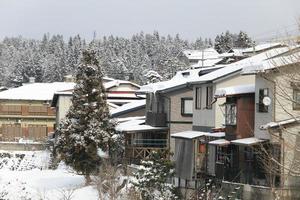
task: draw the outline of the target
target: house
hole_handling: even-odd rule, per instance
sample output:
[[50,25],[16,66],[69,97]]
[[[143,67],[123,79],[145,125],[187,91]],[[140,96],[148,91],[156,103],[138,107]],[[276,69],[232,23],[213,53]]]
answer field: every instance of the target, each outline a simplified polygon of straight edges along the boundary
[[149,84],[141,87],[137,94],[146,94],[146,119],[143,121],[138,121],[134,128],[124,125],[125,129],[119,128],[119,131],[123,133],[127,139],[125,150],[126,152],[126,157],[130,160],[138,161],[148,156],[150,151],[154,149],[163,151],[170,150],[172,154],[175,149],[174,139],[169,140],[171,134],[186,130],[190,130],[192,126],[193,106],[193,99],[192,88],[187,83],[190,78],[203,75],[219,68],[211,68],[188,70],[178,72],[171,80]]
[[[207,74],[189,79],[189,83],[193,88],[193,124],[192,129],[185,129],[186,132],[193,131],[195,134],[193,138],[185,137],[185,141],[194,145],[186,145],[187,148],[192,148],[192,159],[185,165],[193,166],[189,172],[189,177],[177,172],[177,176],[185,185],[194,184],[202,174],[223,179],[223,176],[228,175],[228,181],[234,176],[235,170],[243,166],[234,166],[235,169],[223,165],[219,166],[217,160],[222,158],[224,159],[229,157],[229,153],[236,155],[242,155],[245,148],[244,145],[249,143],[252,145],[262,142],[254,138],[253,130],[254,124],[254,92],[255,76],[251,74],[246,75],[242,74],[242,70],[250,65],[258,65],[262,62],[283,53],[288,51],[288,48],[283,47],[266,51],[261,53],[224,66]],[[180,166],[182,162],[181,155],[177,154],[182,150],[176,148],[185,148],[176,144],[175,153],[175,162],[176,166]],[[206,158],[200,158],[196,152],[203,153],[198,144],[205,145],[205,150]],[[182,143],[182,138],[176,137],[176,132],[173,136],[176,143]],[[251,175],[244,174],[237,178],[243,181]],[[234,172],[224,174],[224,166]],[[230,125],[228,122],[230,116],[233,123],[239,123]],[[233,158],[229,161],[237,164]],[[205,170],[202,169],[197,166],[205,166]],[[237,154],[238,149],[242,150]],[[196,167],[194,163],[198,163]],[[237,120],[236,115],[239,115]],[[184,133],[177,133],[182,135]],[[217,156],[222,154],[224,156]]]
[[[145,98],[142,96],[136,96],[135,93],[140,87],[140,86],[134,83],[128,81],[116,80],[111,78],[105,77],[103,79],[104,86],[106,90],[107,98],[107,102],[110,110],[116,109],[123,105],[129,103],[133,103],[130,105],[134,105],[138,101]],[[52,99],[51,106],[56,108],[57,112],[56,113],[56,124],[58,124],[66,115],[69,109],[72,104],[71,100],[72,100],[73,91],[74,87],[70,88],[72,89],[67,90],[63,90],[55,92]],[[75,86],[75,83],[72,84]]]
[[55,110],[50,107],[53,94],[57,91],[70,89],[74,87],[74,83],[60,82],[56,82],[52,83],[28,83],[16,88],[9,89],[5,91],[0,92],[0,137],[1,141],[18,141],[19,139],[23,139],[35,141],[45,141],[49,133],[53,132],[56,115]]
[[217,63],[223,59],[221,57],[220,59],[220,54],[213,48],[205,48],[207,49],[199,50],[187,50],[183,51],[183,54],[180,59],[183,61],[188,65],[193,67],[194,68],[205,67],[209,67],[213,66]]
[[254,134],[256,138],[264,140],[268,143],[263,148],[269,153],[266,158],[269,162],[265,163],[264,167],[270,171],[269,175],[272,179],[268,181],[268,185],[282,190],[284,196],[290,196],[295,199],[300,197],[299,193],[296,188],[299,188],[300,184],[299,161],[300,156],[299,152],[300,140],[299,130],[300,126],[299,122],[300,116],[300,49],[298,45],[297,47],[290,47],[290,50],[278,57],[272,59],[268,62],[264,62],[258,66],[254,66],[244,69],[244,74],[255,74],[255,119]]

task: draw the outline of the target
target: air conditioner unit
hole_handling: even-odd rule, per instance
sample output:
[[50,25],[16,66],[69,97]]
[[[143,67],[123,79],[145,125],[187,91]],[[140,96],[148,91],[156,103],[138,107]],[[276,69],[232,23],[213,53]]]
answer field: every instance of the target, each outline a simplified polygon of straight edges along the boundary
[[17,123],[21,123],[21,119],[17,119],[16,122]]

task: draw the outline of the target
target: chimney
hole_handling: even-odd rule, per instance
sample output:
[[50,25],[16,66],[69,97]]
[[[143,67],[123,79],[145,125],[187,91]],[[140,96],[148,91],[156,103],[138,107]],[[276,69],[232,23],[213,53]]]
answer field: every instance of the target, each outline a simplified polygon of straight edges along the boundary
[[29,77],[29,83],[35,83],[35,77]]

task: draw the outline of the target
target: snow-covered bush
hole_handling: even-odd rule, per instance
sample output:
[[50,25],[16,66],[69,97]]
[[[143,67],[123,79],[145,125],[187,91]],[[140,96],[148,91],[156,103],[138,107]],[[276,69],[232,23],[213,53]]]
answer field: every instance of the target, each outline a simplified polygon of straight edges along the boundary
[[141,161],[141,165],[139,166],[138,171],[134,175],[134,179],[130,182],[132,182],[133,186],[140,194],[143,200],[174,200],[179,198],[175,193],[176,188],[169,182],[170,178],[174,175],[174,164],[168,159],[166,154],[161,152],[153,152],[149,155],[149,159]]

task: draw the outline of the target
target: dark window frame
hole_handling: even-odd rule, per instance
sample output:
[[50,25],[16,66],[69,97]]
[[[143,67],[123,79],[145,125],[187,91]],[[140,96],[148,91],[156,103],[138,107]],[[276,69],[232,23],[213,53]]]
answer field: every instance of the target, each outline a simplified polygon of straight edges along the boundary
[[[234,103],[227,103],[229,104],[225,104],[225,125],[229,125],[233,126],[237,125],[237,105]],[[229,110],[231,112],[228,112],[228,107],[230,107]],[[233,109],[234,107],[234,111]]]
[[[182,98],[181,99],[181,115],[184,116],[193,116],[193,113],[189,113],[185,113],[185,107],[184,104],[185,106],[185,101],[192,101],[192,106],[193,104],[193,98],[189,97],[184,97]],[[193,105],[192,108],[193,109]],[[193,110],[191,111],[193,112]]]
[[206,89],[206,109],[212,109],[213,95],[213,86],[207,86]]
[[196,110],[200,110],[201,109],[201,105],[202,101],[201,102],[202,92],[202,87],[196,87],[195,92],[195,108]]

